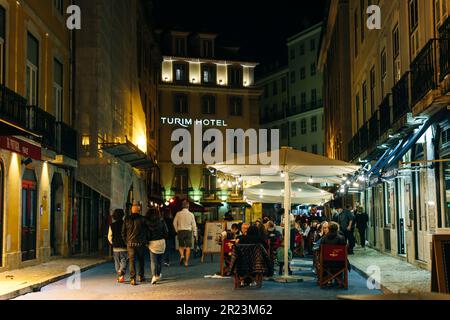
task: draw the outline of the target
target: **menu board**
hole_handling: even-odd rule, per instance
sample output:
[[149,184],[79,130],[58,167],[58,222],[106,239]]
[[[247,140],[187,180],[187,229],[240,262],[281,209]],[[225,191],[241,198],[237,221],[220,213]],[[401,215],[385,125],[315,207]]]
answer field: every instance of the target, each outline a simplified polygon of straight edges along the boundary
[[433,239],[432,266],[432,292],[445,293],[447,294],[450,293],[450,235],[433,235]]
[[221,254],[221,246],[218,240],[221,233],[225,230],[226,226],[225,222],[206,222],[203,242],[202,255],[202,262],[206,254],[215,254],[213,253]]

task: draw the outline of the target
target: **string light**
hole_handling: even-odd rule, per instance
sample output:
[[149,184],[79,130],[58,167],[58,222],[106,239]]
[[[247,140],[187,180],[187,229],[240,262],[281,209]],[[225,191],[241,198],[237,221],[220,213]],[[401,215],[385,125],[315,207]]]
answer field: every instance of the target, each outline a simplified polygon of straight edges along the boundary
[[308,181],[309,183],[313,183],[314,181],[312,177],[313,176],[311,176]]
[[286,177],[285,176],[285,175],[284,171],[281,171],[280,176],[282,178]]

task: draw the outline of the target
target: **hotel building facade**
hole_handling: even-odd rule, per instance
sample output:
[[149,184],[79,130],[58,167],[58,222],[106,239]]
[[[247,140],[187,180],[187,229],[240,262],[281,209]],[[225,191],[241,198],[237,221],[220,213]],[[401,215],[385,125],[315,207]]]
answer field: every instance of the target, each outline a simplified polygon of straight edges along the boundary
[[232,210],[236,219],[242,219],[247,205],[242,199],[242,190],[235,181],[224,184],[230,178],[218,176],[203,164],[175,165],[171,158],[172,148],[179,143],[170,141],[173,131],[179,128],[187,128],[194,138],[194,125],[197,120],[202,122],[204,130],[214,128],[225,134],[226,129],[259,129],[259,120],[258,100],[261,92],[254,85],[254,69],[257,63],[239,60],[236,54],[237,48],[221,48],[216,41],[217,34],[170,31],[160,32],[160,39],[163,56],[161,79],[159,90],[160,124],[160,143],[159,164],[161,171],[162,196],[167,201],[177,198],[186,199],[203,205],[209,215],[204,218],[211,220],[221,219],[224,213]]

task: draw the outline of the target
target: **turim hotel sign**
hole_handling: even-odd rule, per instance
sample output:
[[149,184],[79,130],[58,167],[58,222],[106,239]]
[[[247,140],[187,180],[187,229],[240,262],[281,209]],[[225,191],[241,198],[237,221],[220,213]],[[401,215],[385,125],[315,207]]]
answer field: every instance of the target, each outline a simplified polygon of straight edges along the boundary
[[225,120],[215,119],[199,119],[185,118],[165,117],[161,117],[161,122],[162,124],[171,125],[178,125],[186,128],[195,125],[201,125],[207,127],[228,127],[228,125]]

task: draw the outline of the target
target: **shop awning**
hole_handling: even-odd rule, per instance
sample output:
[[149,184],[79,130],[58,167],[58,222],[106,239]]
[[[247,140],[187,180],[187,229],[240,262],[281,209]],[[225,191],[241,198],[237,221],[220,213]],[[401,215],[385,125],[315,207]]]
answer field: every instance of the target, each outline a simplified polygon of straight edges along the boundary
[[119,159],[135,168],[140,169],[149,169],[154,166],[153,161],[142,151],[136,146],[129,141],[125,143],[104,143],[102,149],[104,151],[108,153],[114,157]]

